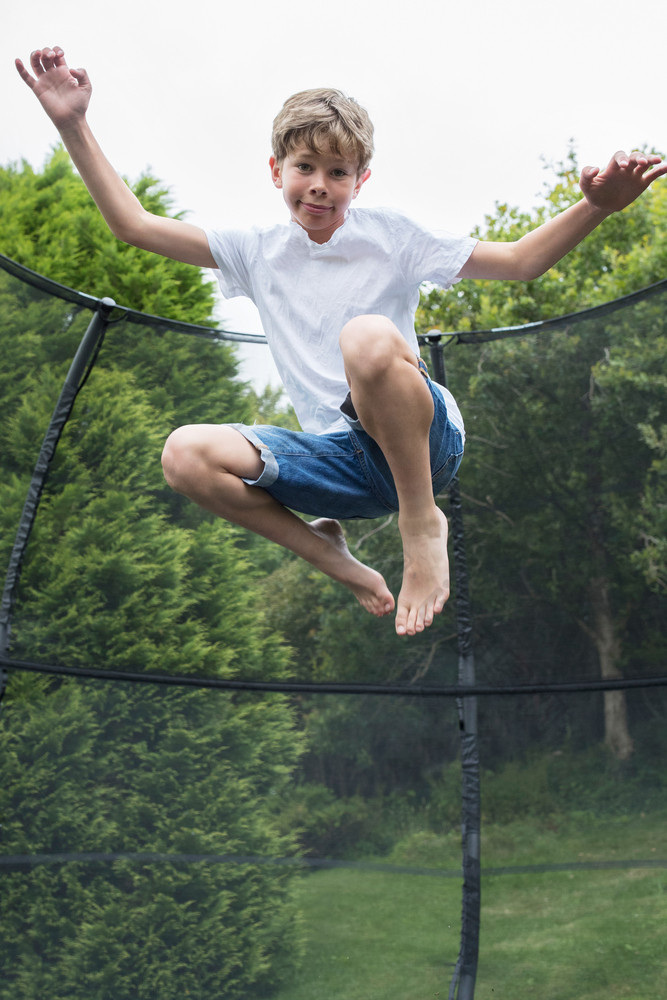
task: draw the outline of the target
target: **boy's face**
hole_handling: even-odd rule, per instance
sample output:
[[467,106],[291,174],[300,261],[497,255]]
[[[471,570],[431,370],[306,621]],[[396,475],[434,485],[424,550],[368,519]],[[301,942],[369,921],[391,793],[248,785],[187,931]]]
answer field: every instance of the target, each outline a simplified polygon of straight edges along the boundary
[[349,205],[370,175],[369,168],[363,174],[358,174],[358,164],[330,151],[316,153],[304,145],[295,148],[280,164],[271,156],[270,163],[274,185],[281,190],[293,220],[305,229],[312,241],[322,244],[328,241],[335,230],[343,224]]

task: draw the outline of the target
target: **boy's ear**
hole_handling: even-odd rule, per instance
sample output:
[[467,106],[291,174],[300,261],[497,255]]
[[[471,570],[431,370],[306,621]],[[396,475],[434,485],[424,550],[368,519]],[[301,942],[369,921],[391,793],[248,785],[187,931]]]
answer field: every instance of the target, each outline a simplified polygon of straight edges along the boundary
[[367,181],[371,174],[370,168],[367,168],[358,178],[354,189],[353,198],[356,198],[364,183]]
[[272,179],[275,186],[280,189],[282,186],[281,165],[276,160],[274,156],[270,156],[269,163],[271,170]]

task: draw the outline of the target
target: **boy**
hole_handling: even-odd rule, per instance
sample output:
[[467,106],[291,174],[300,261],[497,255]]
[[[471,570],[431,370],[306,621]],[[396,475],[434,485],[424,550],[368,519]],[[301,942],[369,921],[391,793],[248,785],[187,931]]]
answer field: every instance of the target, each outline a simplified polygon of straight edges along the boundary
[[[608,215],[627,206],[667,169],[658,156],[617,153],[604,171],[588,167],[581,173],[582,200],[515,243],[492,243],[452,237],[436,238],[394,212],[350,208],[369,176],[373,128],[364,109],[337,91],[307,91],[290,98],[274,122],[271,173],[274,185],[281,190],[291,217],[289,225],[246,233],[210,231],[146,212],[106,160],[85,120],[92,87],[85,71],[68,68],[63,50],[55,46],[31,53],[32,75],[18,59],[17,70],[54,122],[77,168],[113,233],[124,242],[198,266],[217,268],[223,294],[249,296],[256,302],[278,367],[305,433],[239,425],[200,425],[180,428],[169,437],[162,457],[169,485],[218,515],[280,543],[350,589],[366,610],[381,617],[396,609],[396,633],[413,635],[429,626],[448,598],[447,520],[433,499],[456,472],[463,450],[463,424],[452,396],[429,380],[417,355],[414,316],[420,282],[430,279],[446,287],[463,278],[530,280],[540,275],[573,248]],[[403,583],[396,603],[381,575],[351,556],[337,518],[377,516],[396,509],[404,559]],[[322,516],[308,523],[291,510]]]

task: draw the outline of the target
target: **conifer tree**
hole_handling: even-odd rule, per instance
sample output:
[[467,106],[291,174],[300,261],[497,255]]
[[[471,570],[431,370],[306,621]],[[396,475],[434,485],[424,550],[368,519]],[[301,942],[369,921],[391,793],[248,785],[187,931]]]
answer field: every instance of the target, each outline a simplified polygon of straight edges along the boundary
[[[301,747],[290,706],[281,698],[102,681],[65,680],[12,672],[0,722],[3,779],[0,794],[3,854],[52,857],[52,862],[3,871],[0,902],[3,942],[0,952],[0,995],[99,1000],[266,997],[289,975],[301,945],[290,868],[263,861],[291,855],[296,846],[279,813]],[[240,532],[172,496],[163,483],[159,460],[162,444],[171,427],[191,419],[244,419],[247,391],[232,379],[236,365],[228,347],[124,323],[110,329],[94,370],[79,396],[57,450],[26,557],[14,620],[12,656],[51,664],[223,678],[281,678],[287,671],[287,650],[265,624],[254,571],[243,554]],[[171,303],[192,303],[196,321],[210,321],[210,294],[197,270],[142,268],[133,253],[105,251],[98,243],[94,206],[83,200],[71,169],[58,153],[42,175],[6,170],[0,188],[1,214],[18,216],[4,251],[40,271],[49,225],[59,231],[51,277],[130,305],[169,312]],[[28,480],[65,372],[89,317],[0,273],[0,398],[0,515],[3,563],[8,555]],[[97,267],[110,273],[115,260],[117,287],[85,286]],[[117,858],[96,863],[82,859],[92,853]],[[123,299],[146,279],[146,294]],[[67,271],[64,260],[85,265]]]

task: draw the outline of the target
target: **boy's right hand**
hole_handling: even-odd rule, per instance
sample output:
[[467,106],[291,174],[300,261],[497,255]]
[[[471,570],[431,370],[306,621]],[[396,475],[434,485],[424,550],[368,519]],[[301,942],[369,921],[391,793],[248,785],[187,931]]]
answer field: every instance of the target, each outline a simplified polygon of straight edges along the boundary
[[59,130],[76,120],[85,116],[92,92],[92,87],[86,71],[82,69],[71,69],[67,66],[63,49],[57,46],[51,48],[38,49],[31,53],[30,63],[35,75],[31,74],[20,59],[15,60],[17,71],[26,84],[30,87],[55,125]]

